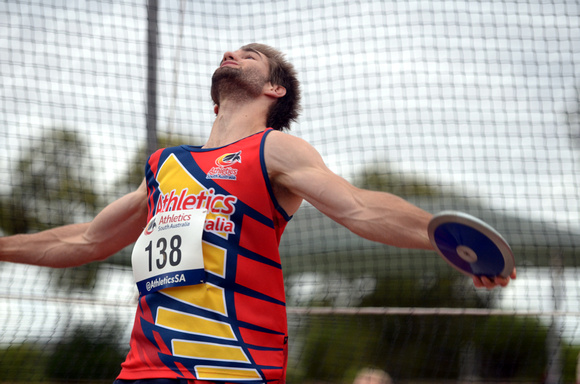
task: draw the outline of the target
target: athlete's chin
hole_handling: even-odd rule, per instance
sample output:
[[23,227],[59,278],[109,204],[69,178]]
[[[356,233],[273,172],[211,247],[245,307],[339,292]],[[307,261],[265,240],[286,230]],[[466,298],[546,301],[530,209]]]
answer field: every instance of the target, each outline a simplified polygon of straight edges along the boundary
[[260,95],[267,80],[262,76],[254,71],[244,71],[235,67],[222,67],[217,69],[212,77],[212,82],[211,93],[212,99],[216,105],[220,105],[222,96],[226,96],[229,98],[240,101],[250,100]]
[[219,105],[220,95],[224,93],[228,93],[239,86],[241,81],[241,77],[239,69],[231,67],[219,67],[214,73],[212,77],[211,96],[214,103]]

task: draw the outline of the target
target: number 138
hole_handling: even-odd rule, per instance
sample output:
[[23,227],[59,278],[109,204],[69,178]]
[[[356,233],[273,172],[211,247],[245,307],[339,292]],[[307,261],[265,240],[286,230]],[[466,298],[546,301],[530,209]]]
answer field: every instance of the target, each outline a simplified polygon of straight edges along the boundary
[[175,234],[169,241],[169,248],[170,246],[169,254],[167,253],[168,247],[168,243],[166,238],[162,237],[157,240],[155,250],[153,248],[153,243],[151,240],[145,250],[148,252],[149,268],[150,273],[153,269],[153,254],[155,251],[157,257],[155,263],[157,269],[162,269],[166,266],[168,261],[171,266],[177,266],[181,261],[182,253],[180,248],[182,243],[181,236]]

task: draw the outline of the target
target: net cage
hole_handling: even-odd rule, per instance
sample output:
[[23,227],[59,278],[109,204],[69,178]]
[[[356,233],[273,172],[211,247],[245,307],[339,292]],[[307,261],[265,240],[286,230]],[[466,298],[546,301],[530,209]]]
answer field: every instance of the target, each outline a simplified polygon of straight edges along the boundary
[[[176,144],[203,145],[215,117],[210,93],[211,78],[224,53],[255,41],[279,48],[296,68],[302,89],[302,114],[289,133],[305,139],[319,151],[330,169],[358,187],[394,193],[432,213],[452,209],[472,214],[499,230],[513,248],[519,277],[506,288],[488,291],[474,288],[470,278],[453,269],[433,252],[400,249],[361,239],[305,203],[289,223],[280,245],[285,279],[289,332],[288,383],[351,383],[363,368],[387,373],[382,382],[575,382],[580,340],[580,254],[580,3],[576,1],[226,1],[12,1],[0,2],[0,235],[31,233],[70,223],[90,221],[104,206],[136,188],[144,177],[143,165],[152,148]],[[70,269],[51,269],[11,263],[0,263],[0,382],[113,382],[127,353],[137,298],[128,248],[105,261]]]

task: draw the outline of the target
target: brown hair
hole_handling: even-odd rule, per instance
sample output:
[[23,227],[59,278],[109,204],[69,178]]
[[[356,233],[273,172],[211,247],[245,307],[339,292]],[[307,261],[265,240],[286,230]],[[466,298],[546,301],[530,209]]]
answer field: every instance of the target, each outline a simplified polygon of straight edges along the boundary
[[253,49],[265,55],[268,59],[270,69],[269,80],[272,84],[283,86],[286,90],[286,94],[281,98],[271,108],[267,117],[267,126],[280,131],[290,128],[290,124],[298,119],[301,110],[300,103],[300,87],[296,72],[292,64],[284,58],[284,54],[274,48],[264,44],[252,43],[241,47],[242,50]]

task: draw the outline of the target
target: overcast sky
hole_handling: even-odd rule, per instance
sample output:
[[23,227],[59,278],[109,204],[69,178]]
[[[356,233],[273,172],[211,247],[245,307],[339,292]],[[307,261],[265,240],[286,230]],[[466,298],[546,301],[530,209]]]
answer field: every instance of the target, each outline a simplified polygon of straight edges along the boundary
[[[580,135],[578,96],[580,84],[580,6],[578,1],[558,2],[375,1],[346,1],[245,2],[159,1],[159,131],[185,134],[198,141],[207,136],[213,119],[209,90],[210,78],[223,52],[257,40],[281,49],[298,70],[303,92],[303,115],[292,133],[311,141],[335,172],[350,178],[370,162],[388,162],[392,168],[453,189],[466,196],[480,198],[492,208],[558,224],[564,228],[579,229],[579,148],[570,138]],[[0,147],[0,164],[4,178],[14,165],[13,150],[29,148],[48,127],[63,126],[86,133],[91,155],[105,183],[115,179],[105,167],[119,171],[145,138],[145,107],[147,12],[144,2],[49,1],[17,2],[0,3]]]

